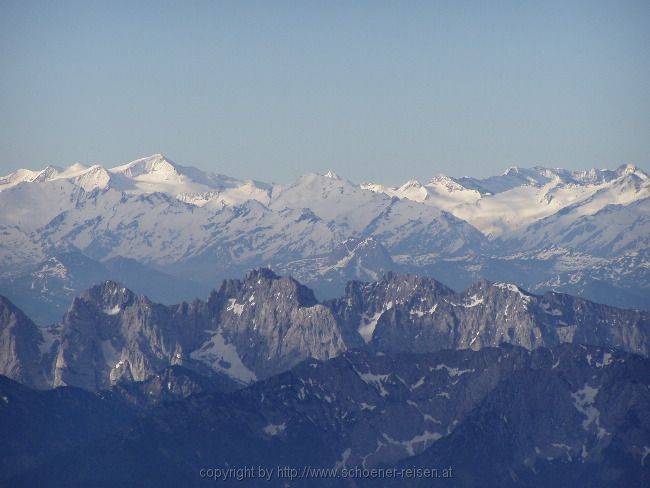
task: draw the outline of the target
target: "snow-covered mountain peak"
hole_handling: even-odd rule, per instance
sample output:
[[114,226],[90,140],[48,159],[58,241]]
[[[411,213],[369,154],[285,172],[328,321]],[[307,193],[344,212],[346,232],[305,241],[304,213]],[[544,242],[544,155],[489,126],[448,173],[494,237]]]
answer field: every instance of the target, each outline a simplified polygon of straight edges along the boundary
[[[487,245],[486,239],[502,238],[527,249],[542,248],[550,235],[557,236],[552,244],[592,245],[570,233],[575,225],[587,226],[587,222],[609,219],[603,226],[622,228],[628,221],[615,222],[611,214],[619,206],[620,212],[643,216],[647,203],[631,206],[650,197],[650,178],[637,167],[628,164],[617,169],[576,171],[541,167],[526,168],[512,167],[502,175],[483,179],[437,175],[425,184],[413,179],[395,188],[378,184],[355,184],[331,172],[305,174],[289,185],[271,185],[214,174],[174,163],[159,153],[111,169],[76,163],[64,169],[49,166],[41,171],[18,170],[0,181],[0,223],[8,231],[6,256],[19,255],[35,231],[56,242],[68,239],[77,247],[111,257],[137,253],[139,258],[167,263],[189,258],[220,241],[214,236],[225,235],[234,238],[242,231],[278,238],[264,252],[266,257],[284,251],[311,257],[328,255],[332,244],[349,237],[362,238],[373,235],[399,263],[409,261],[414,254],[435,252],[460,253],[459,249],[472,249],[467,236],[478,246]],[[240,246],[237,256],[257,256],[260,245],[255,237]],[[154,221],[153,213],[168,226],[171,239],[160,230],[163,224]],[[278,243],[296,238],[296,248],[285,249]],[[124,232],[137,219],[139,224],[133,235]],[[604,232],[599,239],[598,249],[606,249]],[[232,250],[226,246],[220,251],[228,255]],[[41,262],[43,251],[33,252]],[[138,235],[147,246],[135,243]],[[609,212],[598,213],[609,206]]]
[[341,179],[338,174],[331,170],[329,170],[324,176],[328,178],[336,180],[340,180]]
[[620,165],[616,170],[618,174],[622,176],[634,175],[642,180],[647,181],[650,177],[649,175],[642,170],[636,166],[631,164]]
[[361,187],[352,183],[346,179],[338,177],[334,178],[330,176],[317,173],[307,173],[300,176],[292,183],[278,188],[273,200],[272,204],[279,204],[287,199],[296,200],[306,203],[302,206],[290,205],[285,205],[289,208],[310,208],[309,201],[322,198],[327,199],[335,195],[348,195],[357,193],[362,191]]
[[427,190],[419,181],[412,179],[405,183],[395,191],[395,196],[419,202],[423,202],[425,200],[429,197],[429,193]]
[[601,185],[606,184],[620,178],[632,175],[644,180],[648,180],[648,175],[639,168],[631,164],[624,164],[614,170],[593,168],[585,170],[568,170],[560,168],[549,168],[537,166],[530,169],[541,176],[550,180],[554,180],[559,183],[573,185]]
[[369,191],[344,179],[334,179],[313,172],[300,177],[293,183],[282,189],[271,201],[269,207],[274,210],[293,209],[311,209],[315,215],[324,220],[337,222],[353,235],[361,231],[384,210],[391,200],[386,195]]
[[174,197],[186,203],[200,207],[207,205],[211,207],[220,208],[224,206],[237,205],[251,199],[257,200],[265,205],[269,203],[272,186],[250,180],[244,181],[221,175],[205,173],[197,168],[182,166],[173,162],[161,154],[155,154],[111,169],[110,173],[117,177],[116,187],[124,192],[138,194],[160,192]]
[[109,184],[110,176],[104,168],[98,165],[89,166],[78,162],[64,168],[50,165],[39,171],[20,169],[13,173],[0,179],[0,191],[6,190],[15,186],[21,183],[44,183],[57,180],[67,180],[81,187],[86,191],[90,191],[95,188],[104,188]]
[[61,174],[63,170],[59,166],[48,165],[41,171],[38,174],[31,182],[40,182],[49,181],[57,178]]
[[549,168],[540,166],[536,166],[532,168],[532,169],[538,172],[542,176],[550,180],[557,180],[562,179],[560,175],[564,170],[557,168]]
[[96,188],[103,189],[108,187],[111,181],[111,176],[106,169],[99,165],[93,165],[80,172],[80,173],[73,177],[75,183],[87,192],[91,191]]
[[510,166],[512,167],[508,167],[502,174],[502,176],[514,176],[519,174],[520,170],[521,169],[517,166]]
[[439,174],[430,179],[426,186],[429,187],[433,187],[443,189],[448,192],[461,191],[468,191],[468,189],[463,186],[454,179],[448,176],[443,174]]
[[[221,208],[225,206],[239,205],[253,198],[265,205],[269,205],[272,192],[279,189],[271,185],[250,180],[244,181],[222,175],[205,173],[199,169],[178,165],[161,154],[154,154],[108,169],[96,164],[91,166],[80,163],[75,163],[65,168],[49,166],[39,171],[34,171],[21,169],[5,177],[0,177],[0,192],[6,191],[22,183],[37,185],[21,191],[37,196],[42,190],[51,193],[56,190],[68,194],[68,198],[62,196],[61,205],[46,214],[51,217],[66,207],[65,201],[72,202],[69,197],[76,187],[88,192],[98,189],[104,190],[108,188],[131,195],[139,195],[161,193],[197,207],[208,205],[212,208]],[[50,187],[46,189],[43,185],[56,180],[66,182],[65,186]],[[6,198],[22,198],[15,194]],[[39,219],[39,225],[44,224]]]
[[418,180],[412,179],[413,180],[409,180],[400,187],[400,189],[416,188],[420,188],[423,186],[422,185]]
[[150,156],[138,159],[117,167],[110,169],[111,173],[120,174],[130,178],[134,178],[147,177],[154,180],[167,181],[171,180],[180,181],[182,177],[175,164],[166,158],[161,154],[155,154]]
[[481,179],[469,177],[454,178],[444,175],[436,175],[423,187],[412,180],[397,188],[368,183],[360,187],[379,193],[421,203],[447,211],[475,226],[487,236],[494,238],[503,234],[516,232],[534,222],[552,215],[568,207],[581,207],[580,211],[572,213],[575,217],[594,214],[609,204],[627,205],[650,195],[650,177],[634,165],[625,165],[613,170],[592,169],[583,171],[569,170],[539,166],[524,168],[516,166],[510,167],[501,175]]
[[338,186],[349,183],[341,178],[332,171],[329,171],[325,174],[316,173],[314,172],[306,173],[298,177],[294,183],[289,186],[299,186],[317,184],[325,184],[329,186]]
[[376,183],[364,182],[359,185],[359,189],[371,191],[377,193],[381,193],[389,195],[394,196],[395,189],[391,187],[384,185]]
[[80,162],[75,162],[63,170],[58,174],[58,177],[72,177],[77,176],[83,173],[92,167]]
[[14,172],[6,176],[0,178],[0,191],[7,189],[16,185],[23,182],[31,182],[39,175],[40,171],[34,171],[27,169],[19,169]]

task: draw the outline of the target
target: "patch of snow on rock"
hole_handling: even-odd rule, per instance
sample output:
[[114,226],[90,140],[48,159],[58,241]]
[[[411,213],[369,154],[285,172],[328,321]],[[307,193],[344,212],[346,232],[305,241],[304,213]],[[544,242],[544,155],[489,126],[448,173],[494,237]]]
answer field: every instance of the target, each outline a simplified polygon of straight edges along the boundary
[[200,361],[210,366],[213,370],[221,372],[243,383],[249,383],[256,380],[256,375],[247,367],[243,363],[234,345],[226,342],[220,331],[207,331],[212,334],[211,338],[207,341],[198,349],[190,353],[190,358]]
[[263,429],[266,434],[271,436],[275,436],[279,434],[285,430],[286,428],[286,423],[281,423],[283,424],[270,424],[265,427]]

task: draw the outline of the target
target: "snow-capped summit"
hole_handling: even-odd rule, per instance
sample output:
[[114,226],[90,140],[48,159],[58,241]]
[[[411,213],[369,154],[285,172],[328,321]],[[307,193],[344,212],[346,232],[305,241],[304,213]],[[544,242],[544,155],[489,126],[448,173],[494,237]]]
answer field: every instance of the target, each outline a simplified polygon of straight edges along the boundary
[[639,178],[647,181],[650,177],[649,175],[642,170],[636,166],[631,164],[626,164],[619,166],[616,171],[620,176],[634,175]]
[[181,167],[166,158],[161,154],[154,155],[138,159],[110,169],[110,173],[118,176],[121,189],[131,192],[140,193],[162,192],[174,194],[192,192],[208,191],[212,189],[202,181],[196,181],[184,173]]
[[429,193],[425,187],[418,181],[413,179],[408,181],[405,183],[395,191],[395,195],[400,197],[419,202],[423,202],[429,197]]
[[93,165],[80,172],[72,178],[76,185],[82,188],[87,192],[89,192],[95,189],[105,189],[111,184],[111,176],[106,169],[99,165]]
[[89,167],[89,166],[80,162],[75,162],[65,169],[65,172],[69,174],[70,176],[81,173],[90,168]]
[[116,187],[127,193],[137,194],[161,192],[187,203],[197,206],[203,206],[207,205],[218,208],[228,205],[238,205],[250,199],[257,200],[264,204],[268,204],[272,186],[250,180],[244,181],[222,175],[206,173],[195,168],[180,165],[175,163],[161,154],[155,154],[111,169],[110,174],[117,176]]
[[323,176],[325,176],[331,179],[339,180],[341,179],[338,174],[331,170],[330,170]]
[[167,159],[161,154],[154,154],[154,155],[138,159],[123,165],[112,168],[110,173],[120,174],[135,179],[147,176],[154,181],[181,181],[182,177],[174,163]]
[[534,222],[554,214],[565,208],[579,206],[584,201],[584,209],[574,215],[593,215],[606,205],[613,204],[627,205],[633,202],[650,196],[650,177],[634,165],[624,165],[614,170],[599,170],[575,171],[537,166],[530,168],[510,167],[501,175],[480,179],[469,177],[454,178],[444,175],[437,175],[424,186],[415,181],[409,181],[399,187],[395,188],[369,183],[363,184],[362,188],[391,196],[423,203],[449,212],[459,218],[467,221],[492,238],[521,231]]
[[439,174],[430,179],[426,186],[441,187],[450,193],[454,191],[459,191],[468,190],[454,179],[448,176],[443,174]]
[[22,183],[44,183],[52,181],[66,181],[74,187],[89,192],[95,189],[103,190],[109,188],[129,194],[163,193],[195,206],[209,205],[218,208],[228,205],[238,205],[250,199],[255,199],[266,205],[269,201],[273,186],[251,180],[244,181],[221,175],[206,173],[195,168],[183,166],[175,163],[161,154],[155,154],[108,169],[96,164],[91,166],[77,162],[66,168],[51,166],[39,171],[21,169],[7,176],[0,178],[0,192],[8,190]]
[[516,166],[511,166],[502,173],[502,176],[515,176],[519,174],[520,170],[520,168]]
[[409,180],[400,187],[400,189],[409,189],[413,188],[418,189],[422,188],[422,184],[417,180],[415,179],[411,179],[413,180]]
[[66,168],[62,168],[55,166],[47,166],[43,170],[35,171],[20,169],[10,175],[0,178],[0,191],[4,191],[16,186],[21,183],[44,183],[59,180],[67,180],[74,183],[88,192],[95,188],[104,188],[109,184],[110,177],[107,171],[102,167],[98,165],[88,166],[81,163],[75,163]]
[[23,182],[32,182],[39,175],[40,171],[34,171],[26,169],[19,169],[14,172],[6,176],[0,178],[0,191],[11,187]]
[[516,166],[512,166],[506,170],[503,174],[482,179],[470,177],[462,177],[455,180],[461,185],[466,188],[479,191],[483,195],[494,195],[517,188],[524,187],[540,187],[545,185],[554,180],[557,176],[553,171],[543,167],[523,168]]
[[49,181],[55,179],[57,179],[62,172],[63,171],[60,167],[48,165],[34,178],[33,182],[40,182]]
[[340,178],[335,179],[328,176],[311,173],[300,177],[292,184],[287,186],[275,195],[270,204],[270,208],[280,210],[285,208],[296,209],[310,208],[318,217],[327,221],[335,221],[347,228],[351,232],[359,232],[373,220],[382,210],[391,199],[382,194],[366,191],[359,186]]

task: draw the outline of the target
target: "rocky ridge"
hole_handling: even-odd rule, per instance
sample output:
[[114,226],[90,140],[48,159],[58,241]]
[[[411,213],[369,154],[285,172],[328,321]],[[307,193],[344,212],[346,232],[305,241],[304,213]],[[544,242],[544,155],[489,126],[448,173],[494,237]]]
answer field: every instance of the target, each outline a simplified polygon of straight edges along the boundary
[[[450,486],[546,486],[553,484],[583,486],[641,486],[650,479],[647,458],[650,429],[650,394],[645,383],[650,374],[648,358],[611,349],[566,344],[532,351],[514,346],[417,354],[390,354],[351,350],[325,362],[309,358],[290,370],[229,394],[195,394],[183,400],[162,403],[134,419],[130,402],[121,403],[114,390],[97,396],[68,386],[51,392],[30,392],[8,380],[0,381],[0,419],[17,419],[37,414],[43,420],[65,400],[67,410],[76,413],[68,421],[67,445],[36,459],[30,455],[35,447],[56,445],[61,432],[50,430],[27,446],[13,422],[0,422],[0,433],[23,457],[22,468],[1,474],[13,486],[28,486],[45,474],[69,486],[125,486],[137,480],[144,486],[177,483],[186,486],[205,484],[199,469],[256,466],[271,468],[286,466],[300,470],[304,465],[334,470],[397,466],[402,467],[454,468]],[[245,480],[248,486],[348,486],[335,475],[305,480],[280,478],[276,471],[269,482],[254,478]],[[115,427],[112,435],[73,429],[87,420],[89,401]],[[354,479],[354,486],[420,486],[430,486],[431,479],[392,480]]]
[[648,312],[618,309],[562,294],[533,295],[511,284],[480,281],[460,294],[430,278],[389,273],[376,282],[349,282],[344,297],[319,303],[311,290],[290,277],[280,277],[266,269],[257,269],[241,280],[227,280],[205,300],[166,306],[137,295],[118,283],[106,282],[92,288],[75,299],[60,323],[45,329],[37,327],[7,302],[2,326],[2,373],[36,387],[75,386],[90,390],[103,390],[121,382],[146,381],[167,367],[178,365],[204,375],[213,375],[223,382],[244,385],[277,374],[308,358],[327,360],[351,349],[363,349],[379,353],[432,352],[447,349],[479,349],[508,343],[531,349],[556,346],[565,343],[612,347],[646,356],[650,355],[650,318]]

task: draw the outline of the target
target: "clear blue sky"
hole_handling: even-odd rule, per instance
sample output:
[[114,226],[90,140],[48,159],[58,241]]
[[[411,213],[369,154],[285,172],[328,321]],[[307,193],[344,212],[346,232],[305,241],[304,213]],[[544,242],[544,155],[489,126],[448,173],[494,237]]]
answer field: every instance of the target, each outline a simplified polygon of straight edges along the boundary
[[333,170],[350,179],[397,183],[413,177],[425,180],[437,173],[483,176],[499,173],[509,166],[611,167],[630,162],[650,171],[650,1],[453,1],[445,2],[391,1],[291,1],[179,1],[0,1],[0,175],[19,167],[39,168],[48,163],[66,165],[76,161],[113,165],[160,151],[177,162],[235,176],[286,182],[305,172]]

